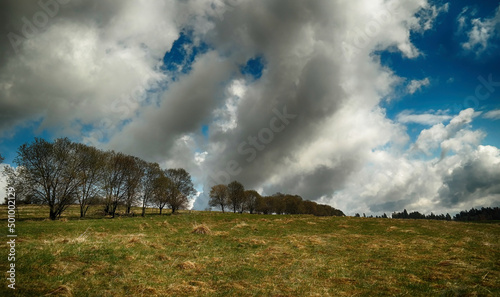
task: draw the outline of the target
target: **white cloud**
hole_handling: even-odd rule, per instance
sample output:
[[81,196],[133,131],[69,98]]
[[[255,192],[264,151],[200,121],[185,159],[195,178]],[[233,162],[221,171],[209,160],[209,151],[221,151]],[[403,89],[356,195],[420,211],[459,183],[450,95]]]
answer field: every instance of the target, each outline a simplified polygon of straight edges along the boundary
[[[461,44],[463,48],[468,51],[474,51],[478,55],[485,51],[488,48],[489,42],[492,38],[498,36],[499,32],[500,16],[500,5],[496,10],[494,17],[481,19],[482,18],[474,18],[470,20],[471,29],[466,33],[469,40]],[[460,15],[458,19],[459,25],[459,32],[461,32],[466,25],[467,19],[464,15],[467,11],[463,11]]]
[[[160,59],[176,38],[179,30],[175,22],[175,8],[173,4],[126,2],[104,3],[95,6],[91,3],[70,2],[61,11],[45,29],[22,43],[18,54],[12,56],[0,68],[0,95],[2,99],[0,112],[5,120],[0,121],[0,135],[24,122],[42,117],[41,129],[49,128],[59,135],[79,135],[82,125],[90,125],[99,128],[105,118],[108,124],[102,129],[112,134],[123,120],[133,118],[144,99],[144,92],[166,77],[158,69]],[[77,17],[72,14],[82,10],[83,14]]]
[[414,123],[424,125],[433,125],[444,122],[451,119],[452,117],[446,114],[442,114],[442,112],[432,113],[414,114],[409,110],[404,110],[397,115],[396,120],[400,123],[405,124]]
[[492,110],[487,112],[482,116],[485,118],[495,120],[499,120],[500,118],[500,109],[496,109],[498,110]]
[[425,78],[421,80],[411,80],[409,84],[407,86],[407,91],[409,94],[413,94],[418,91],[422,89],[422,88],[430,85],[430,81],[429,78]]
[[[446,132],[434,134],[437,146],[444,150],[454,151],[454,154],[426,160],[411,157],[406,153],[398,155],[381,149],[371,152],[368,159],[371,166],[365,166],[350,178],[343,190],[335,193],[332,198],[343,209],[348,209],[352,212],[373,212],[377,213],[399,211],[405,208],[409,211],[416,210],[425,213],[449,213],[480,206],[495,206],[500,198],[500,190],[498,186],[500,177],[500,150],[496,147],[479,145],[481,138],[485,136],[479,131],[473,131],[466,125],[456,126],[457,131],[451,136],[445,137]],[[465,118],[469,118],[469,112],[464,112],[454,118],[455,122],[463,122]],[[444,130],[452,129],[445,125]]]
[[460,112],[460,114],[453,118],[448,125],[444,125],[441,123],[435,125],[428,129],[422,130],[415,143],[413,147],[413,150],[422,152],[428,155],[430,155],[434,150],[438,148],[443,141],[456,137],[457,133],[469,124],[476,115],[473,109],[469,108]]

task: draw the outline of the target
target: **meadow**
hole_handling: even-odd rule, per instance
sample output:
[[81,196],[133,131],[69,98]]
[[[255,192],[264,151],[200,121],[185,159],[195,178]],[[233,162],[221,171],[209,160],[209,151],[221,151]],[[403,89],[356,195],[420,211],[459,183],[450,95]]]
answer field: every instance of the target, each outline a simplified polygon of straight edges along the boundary
[[[500,222],[481,223],[341,217],[316,217],[308,215],[258,215],[211,212],[184,211],[177,215],[158,215],[155,210],[148,210],[147,216],[107,218],[101,216],[97,209],[91,209],[89,218],[78,220],[78,209],[73,207],[58,221],[47,221],[48,209],[38,206],[20,207],[16,227],[18,236],[16,246],[16,291],[9,289],[5,277],[0,288],[0,296],[500,296]],[[4,225],[0,234],[7,242],[7,210],[4,205],[0,210],[0,218]],[[0,250],[2,272],[7,270],[7,249],[5,243]]]

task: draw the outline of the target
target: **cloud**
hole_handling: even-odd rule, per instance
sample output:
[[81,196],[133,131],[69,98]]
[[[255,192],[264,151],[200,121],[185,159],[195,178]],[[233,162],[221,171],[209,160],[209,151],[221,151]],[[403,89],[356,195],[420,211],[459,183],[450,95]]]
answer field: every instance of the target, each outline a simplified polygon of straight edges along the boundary
[[499,120],[500,118],[500,109],[496,109],[498,110],[493,110],[486,112],[483,116],[483,118],[494,120]]
[[[2,37],[11,32],[22,37],[22,42],[14,47],[4,38],[2,48],[8,58],[0,65],[0,135],[27,121],[42,120],[40,129],[52,129],[59,135],[79,135],[83,125],[89,125],[96,129],[102,127],[102,120],[106,118],[105,132],[112,132],[124,120],[134,117],[135,110],[139,108],[147,90],[154,87],[158,82],[166,79],[165,75],[158,70],[159,60],[177,37],[179,30],[175,22],[175,6],[173,2],[165,3],[140,3],[133,1],[97,1],[73,2],[59,6],[58,13],[51,18],[47,25],[40,28],[36,27],[36,20],[31,17],[44,12],[35,2],[20,4],[14,1],[3,1],[0,10],[8,12],[8,17],[3,28]],[[37,33],[28,35],[24,34],[30,26],[35,28]]]
[[407,91],[409,94],[413,94],[418,91],[422,89],[423,87],[428,86],[430,85],[430,81],[429,78],[424,78],[426,79],[418,80],[411,80],[409,84],[407,86]]
[[452,119],[449,124],[445,126],[444,124],[440,123],[433,126],[431,128],[422,130],[420,134],[414,144],[412,149],[415,151],[419,151],[429,155],[437,148],[438,148],[443,141],[451,139],[455,137],[463,128],[468,126],[472,121],[476,114],[472,108],[470,108],[460,112],[460,114]]
[[443,184],[438,192],[440,197],[439,202],[443,207],[470,207],[472,200],[474,204],[488,205],[492,205],[500,200],[500,149],[490,146],[479,146],[473,153],[464,158],[451,170],[443,176]]
[[[463,49],[467,51],[472,51],[476,52],[476,55],[479,55],[487,49],[489,45],[489,41],[494,37],[498,36],[499,32],[500,18],[500,5],[496,10],[494,17],[481,19],[482,18],[474,18],[470,20],[470,24],[471,28],[466,34],[469,40],[461,44]],[[464,14],[468,11],[464,9],[457,19],[459,23],[459,33],[463,30],[466,25],[467,19]]]
[[398,114],[396,118],[397,122],[404,124],[408,124],[413,123],[424,125],[429,125],[431,126],[451,119],[452,116],[445,114],[440,114],[440,112],[434,113],[413,114],[411,110],[404,110]]
[[[484,135],[481,131],[475,131],[465,124],[471,118],[470,111],[464,111],[459,115],[454,117],[448,126],[436,125],[434,129],[443,130],[442,133],[433,133],[436,148],[455,152],[447,156],[435,157],[428,159],[423,159],[418,156],[412,157],[411,152],[402,150],[400,154],[381,149],[375,150],[369,154],[368,160],[371,166],[365,166],[351,177],[342,190],[335,193],[332,198],[343,209],[349,209],[353,212],[366,212],[366,210],[377,213],[399,211],[405,208],[409,211],[417,210],[424,213],[437,212],[457,212],[464,209],[481,206],[496,206],[500,200],[498,184],[500,157],[500,149],[490,146],[483,146],[479,144]],[[428,136],[428,130],[424,130],[420,136]]]

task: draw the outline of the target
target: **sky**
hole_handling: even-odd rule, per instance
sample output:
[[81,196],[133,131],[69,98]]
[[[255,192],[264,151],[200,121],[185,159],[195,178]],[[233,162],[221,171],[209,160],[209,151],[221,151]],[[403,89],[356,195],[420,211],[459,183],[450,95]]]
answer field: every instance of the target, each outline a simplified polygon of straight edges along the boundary
[[255,189],[262,194],[289,193],[332,206],[352,215],[356,213],[379,214],[403,210],[452,214],[471,207],[500,207],[500,1],[363,0],[355,1],[335,0],[202,0],[168,1],[52,0],[23,2],[8,0],[0,2],[0,152],[6,159],[3,166],[13,166],[18,146],[39,137],[49,140],[64,137],[105,150],[111,149],[134,155],[168,168],[185,168],[192,176],[199,195],[192,200],[193,209],[204,210],[208,204],[208,193],[213,185],[238,180],[248,189]]

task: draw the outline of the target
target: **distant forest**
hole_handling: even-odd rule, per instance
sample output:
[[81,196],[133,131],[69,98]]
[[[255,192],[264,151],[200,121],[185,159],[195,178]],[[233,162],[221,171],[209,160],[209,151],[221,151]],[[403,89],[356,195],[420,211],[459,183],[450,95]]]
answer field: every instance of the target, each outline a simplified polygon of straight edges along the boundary
[[[422,214],[416,211],[409,213],[404,208],[403,212],[395,212],[392,214],[392,218],[397,219],[417,219],[440,220],[445,220],[449,221],[453,220],[458,221],[481,221],[496,220],[500,220],[500,208],[496,207],[492,208],[490,207],[484,208],[479,209],[472,208],[469,210],[461,211],[452,218],[448,213],[446,215],[442,214],[436,215],[432,213],[429,215]],[[385,214],[381,218],[388,218]]]

